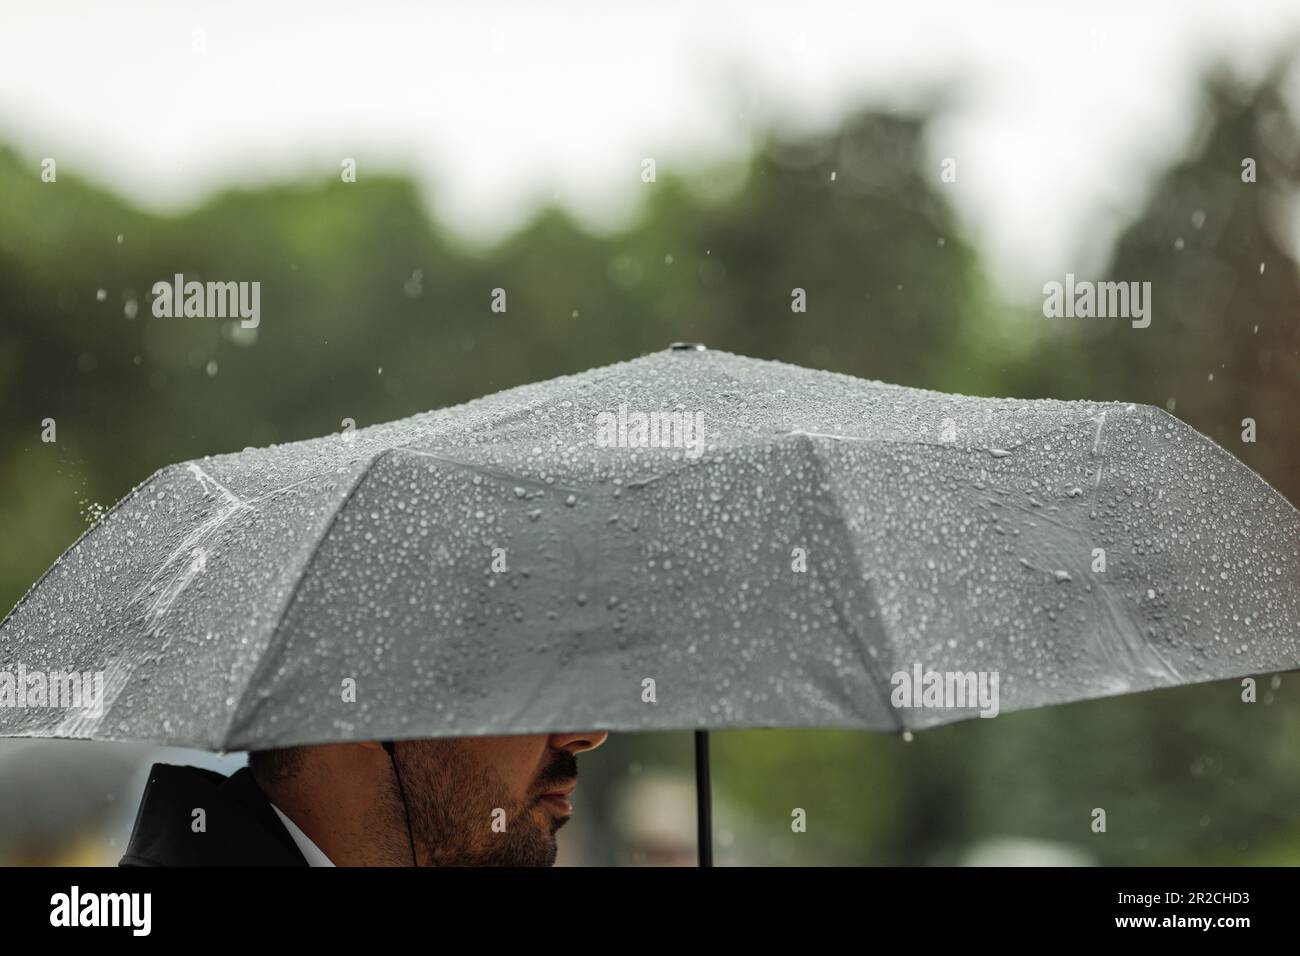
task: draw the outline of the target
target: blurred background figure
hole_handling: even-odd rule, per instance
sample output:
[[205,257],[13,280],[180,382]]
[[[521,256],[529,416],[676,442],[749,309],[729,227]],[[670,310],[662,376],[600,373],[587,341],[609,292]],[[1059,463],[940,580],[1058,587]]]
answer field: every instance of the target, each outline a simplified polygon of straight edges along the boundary
[[1040,841],[1015,838],[993,838],[971,846],[960,858],[959,865],[977,867],[1027,866],[1032,867],[1057,866],[1089,866],[1094,862],[1089,854],[1069,846]]
[[616,798],[618,828],[623,847],[622,864],[652,866],[696,866],[696,791],[693,778],[686,774],[643,773],[623,780]]

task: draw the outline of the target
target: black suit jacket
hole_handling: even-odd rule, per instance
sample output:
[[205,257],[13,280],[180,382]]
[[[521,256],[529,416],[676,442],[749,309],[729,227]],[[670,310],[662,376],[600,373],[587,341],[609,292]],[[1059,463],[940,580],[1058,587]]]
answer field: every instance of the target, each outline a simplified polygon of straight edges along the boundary
[[[306,860],[246,766],[228,778],[211,770],[158,763],[152,767],[127,848],[119,866],[307,866]],[[196,810],[203,810],[204,828],[196,832]]]

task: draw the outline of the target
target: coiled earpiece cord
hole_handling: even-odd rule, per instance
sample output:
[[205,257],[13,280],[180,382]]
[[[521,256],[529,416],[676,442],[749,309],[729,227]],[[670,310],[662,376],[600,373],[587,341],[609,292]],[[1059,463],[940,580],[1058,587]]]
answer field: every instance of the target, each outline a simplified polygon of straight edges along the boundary
[[382,746],[389,756],[402,800],[413,867],[418,867],[418,863],[409,816],[409,809],[405,796],[401,776],[395,758],[395,745],[393,741],[387,740],[382,742]]

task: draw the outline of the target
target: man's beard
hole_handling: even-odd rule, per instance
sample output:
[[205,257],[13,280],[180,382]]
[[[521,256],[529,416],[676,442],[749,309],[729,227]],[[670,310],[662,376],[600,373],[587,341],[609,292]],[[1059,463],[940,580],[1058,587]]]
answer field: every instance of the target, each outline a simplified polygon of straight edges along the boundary
[[[538,810],[537,797],[529,796],[522,802],[512,797],[494,767],[478,765],[463,742],[453,739],[433,739],[403,744],[397,757],[413,836],[421,864],[440,866],[553,866],[557,853],[556,832],[569,818]],[[557,783],[576,778],[576,759],[566,751],[560,751],[536,784]],[[389,856],[410,860],[409,842],[387,841]],[[394,780],[392,799],[398,819],[405,826],[400,793]],[[391,824],[380,831],[391,832]]]

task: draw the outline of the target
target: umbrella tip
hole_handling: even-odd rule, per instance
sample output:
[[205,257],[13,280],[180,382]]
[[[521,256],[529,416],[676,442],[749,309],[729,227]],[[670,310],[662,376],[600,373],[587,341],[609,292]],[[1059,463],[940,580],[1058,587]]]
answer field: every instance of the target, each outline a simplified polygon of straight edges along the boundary
[[700,343],[688,342],[674,342],[669,347],[670,350],[677,351],[702,351],[706,350],[706,346]]

